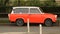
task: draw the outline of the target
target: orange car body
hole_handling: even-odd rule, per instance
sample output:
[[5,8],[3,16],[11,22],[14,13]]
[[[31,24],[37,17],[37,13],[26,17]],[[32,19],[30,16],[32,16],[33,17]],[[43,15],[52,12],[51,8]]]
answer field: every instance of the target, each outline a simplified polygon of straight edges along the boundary
[[48,13],[44,13],[32,14],[28,13],[30,14],[18,14],[20,13],[16,14],[12,13],[14,14],[8,14],[8,15],[10,22],[14,22],[15,23],[17,19],[22,18],[24,21],[24,23],[27,23],[27,19],[29,18],[29,22],[32,23],[44,23],[44,21],[48,18],[52,20],[54,22],[56,22],[57,18],[57,15],[52,14]]

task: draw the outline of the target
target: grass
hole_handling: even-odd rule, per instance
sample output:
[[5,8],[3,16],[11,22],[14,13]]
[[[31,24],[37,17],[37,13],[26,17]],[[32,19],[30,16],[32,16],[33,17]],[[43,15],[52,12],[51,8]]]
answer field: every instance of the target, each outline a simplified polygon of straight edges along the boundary
[[9,20],[0,20],[0,23],[9,23]]
[[0,18],[0,23],[9,23],[9,19],[7,18]]

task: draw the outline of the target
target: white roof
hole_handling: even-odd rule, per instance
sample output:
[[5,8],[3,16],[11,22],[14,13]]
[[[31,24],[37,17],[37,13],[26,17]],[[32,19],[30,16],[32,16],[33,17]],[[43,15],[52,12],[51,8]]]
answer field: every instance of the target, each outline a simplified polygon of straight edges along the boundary
[[40,8],[38,7],[29,7],[25,6],[27,7],[13,7],[13,9],[18,8]]

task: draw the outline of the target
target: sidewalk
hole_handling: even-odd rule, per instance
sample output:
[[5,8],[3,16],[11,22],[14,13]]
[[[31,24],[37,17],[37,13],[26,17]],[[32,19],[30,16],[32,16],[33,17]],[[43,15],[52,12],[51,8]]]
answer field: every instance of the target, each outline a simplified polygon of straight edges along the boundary
[[[26,32],[3,32],[5,33],[0,33],[1,34],[41,34],[38,32],[28,32],[30,33]],[[54,33],[46,32],[41,33],[44,34],[60,34],[59,32],[52,32]]]
[[0,33],[1,34],[40,34],[37,32],[28,32],[30,33],[26,32],[7,32],[3,33]]

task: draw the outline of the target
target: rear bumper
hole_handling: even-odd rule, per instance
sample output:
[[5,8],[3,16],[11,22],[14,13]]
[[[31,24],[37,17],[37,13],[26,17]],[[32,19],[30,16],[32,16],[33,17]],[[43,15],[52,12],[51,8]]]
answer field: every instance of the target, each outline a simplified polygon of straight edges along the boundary
[[10,23],[14,23],[16,22],[12,21],[9,20]]

